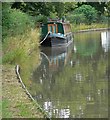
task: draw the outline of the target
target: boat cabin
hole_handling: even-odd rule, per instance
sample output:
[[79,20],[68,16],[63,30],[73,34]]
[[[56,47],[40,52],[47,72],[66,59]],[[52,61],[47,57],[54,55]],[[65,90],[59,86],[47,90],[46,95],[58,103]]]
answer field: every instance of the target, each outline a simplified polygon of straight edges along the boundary
[[55,33],[60,33],[64,35],[65,34],[71,32],[71,28],[69,23],[55,22],[49,22],[45,24],[42,26],[42,32],[41,30],[42,34],[42,38],[44,38],[48,32]]

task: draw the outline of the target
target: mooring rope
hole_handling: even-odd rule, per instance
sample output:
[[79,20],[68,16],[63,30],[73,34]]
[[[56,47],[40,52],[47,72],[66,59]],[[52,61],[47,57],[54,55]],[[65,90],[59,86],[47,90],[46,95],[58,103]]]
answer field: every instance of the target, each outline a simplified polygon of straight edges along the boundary
[[50,30],[45,37],[40,43],[41,44],[44,42],[50,33]]
[[15,71],[17,75],[17,79],[18,78],[20,83],[21,83],[22,86],[29,98],[35,103],[36,103],[36,104],[38,108],[39,110],[40,108],[40,111],[45,115],[43,116],[49,120],[51,120],[49,116],[46,112],[45,109],[44,111],[42,107],[41,109],[41,107],[32,96],[27,89],[22,80],[20,76],[20,67],[21,66],[17,65],[16,64]]

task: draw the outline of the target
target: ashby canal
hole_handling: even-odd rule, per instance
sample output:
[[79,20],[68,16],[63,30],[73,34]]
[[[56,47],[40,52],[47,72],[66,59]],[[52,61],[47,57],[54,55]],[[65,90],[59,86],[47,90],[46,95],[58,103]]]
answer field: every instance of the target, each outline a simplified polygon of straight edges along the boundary
[[49,113],[50,117],[55,118],[107,118],[108,116],[108,54],[110,46],[110,31],[94,31],[92,32],[88,32],[78,33],[74,34],[74,42],[68,46],[66,47],[53,48],[45,47],[41,47],[40,51],[40,55],[41,59],[40,65],[32,70],[31,77],[29,78],[30,84],[26,85],[29,87],[27,87],[29,91],[37,102],[40,104],[43,109]]

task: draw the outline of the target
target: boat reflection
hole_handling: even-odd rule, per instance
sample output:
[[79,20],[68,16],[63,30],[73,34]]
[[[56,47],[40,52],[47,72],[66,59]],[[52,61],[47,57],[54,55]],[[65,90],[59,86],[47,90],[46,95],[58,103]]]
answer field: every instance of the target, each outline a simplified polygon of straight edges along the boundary
[[[53,48],[49,47],[45,47],[41,48],[41,63],[38,68],[34,70],[33,73],[32,78],[34,82],[37,82],[37,84],[42,84],[40,85],[44,84],[43,85],[45,84],[46,86],[47,84],[46,89],[50,90],[52,86],[53,83],[54,85],[55,81],[55,76],[59,74],[61,73],[59,72],[62,72],[64,67],[67,65],[70,65],[68,66],[73,67],[74,65],[74,61],[73,63],[72,57],[73,55],[72,54],[74,50],[73,49],[73,43],[69,44],[68,46],[64,47],[51,47]],[[41,99],[40,97],[39,99]]]
[[[42,106],[45,111],[47,111],[50,116],[50,117],[65,118],[69,118],[70,114],[70,111],[69,106],[65,107],[65,109],[62,105],[62,108],[58,109],[59,103],[59,101],[51,101],[51,95],[49,91],[53,91],[55,86],[56,81],[54,76],[60,74],[61,71],[63,71],[64,66],[69,65],[72,67],[73,66],[72,62],[72,58],[71,57],[74,50],[73,49],[73,43],[72,43],[65,47],[42,47],[41,50],[41,63],[39,67],[34,71],[32,76],[33,76],[34,83],[38,83],[34,85],[37,87],[38,84],[38,88],[41,89],[40,86],[44,86],[42,88],[42,91],[40,90],[40,91],[38,90],[37,89],[37,93],[33,94],[34,99],[42,103]],[[43,92],[43,93],[41,92],[44,91],[48,92],[47,93],[47,94]],[[42,102],[43,99],[43,104]]]
[[73,43],[72,43],[67,46],[59,47],[55,47],[49,48],[51,47],[45,47],[41,48],[41,53],[40,51],[42,59],[42,63],[46,62],[47,60],[49,70],[54,71],[56,71],[67,64],[70,59],[73,46]]

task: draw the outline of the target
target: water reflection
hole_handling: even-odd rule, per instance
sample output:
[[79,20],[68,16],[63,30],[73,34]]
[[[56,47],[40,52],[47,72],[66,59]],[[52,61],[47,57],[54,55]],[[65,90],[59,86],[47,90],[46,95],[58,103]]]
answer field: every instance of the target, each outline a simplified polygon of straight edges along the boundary
[[110,32],[108,31],[103,31],[105,32],[101,32],[101,40],[102,46],[104,50],[104,52],[108,52],[108,50],[110,47]]
[[52,102],[46,101],[45,103],[44,101],[44,106],[43,106],[46,112],[47,111],[48,112],[50,117],[54,115],[52,115],[53,113],[56,117],[57,118],[69,118],[70,114],[70,110],[68,105],[68,108],[60,109],[54,107],[56,106],[51,105],[54,103]]
[[[41,56],[43,61],[41,62],[45,62],[48,61],[48,66],[51,71],[57,71],[57,68],[58,70],[61,66],[65,66],[66,65],[71,53],[71,51],[73,47],[73,43],[69,44],[68,46],[60,47],[55,47],[51,48],[49,47],[45,47],[41,49]],[[72,66],[72,61],[70,61],[70,62]]]
[[[105,40],[106,42],[108,38],[109,40],[109,35],[106,35],[106,37],[100,37],[106,34],[103,32],[90,32],[92,33],[87,32],[89,33],[84,33],[76,34],[74,39],[74,43],[69,45],[69,46],[61,48],[41,48],[41,63],[39,67],[34,71],[31,80],[32,78],[32,83],[29,89],[34,98],[35,98],[49,114],[51,117],[56,118],[101,118],[108,117],[108,79],[107,72],[108,74],[107,64],[108,62],[107,57],[107,49],[105,52]],[[107,34],[110,34],[108,31]]]
[[[46,82],[47,80],[47,83],[53,84],[55,81],[54,76],[55,78],[55,75],[60,73],[60,71],[62,71],[64,67],[68,64],[72,67],[74,63],[73,62],[71,59],[71,55],[70,57],[72,51],[73,45],[72,43],[66,47],[52,47],[54,48],[47,47],[41,48],[41,59],[42,57],[41,61],[41,65],[37,68],[37,70],[33,72],[33,79],[39,78],[38,79],[40,84],[42,84]],[[48,87],[49,90],[51,87],[50,85],[46,87]],[[67,62],[68,61],[70,62]],[[39,74],[40,73],[42,74]]]

